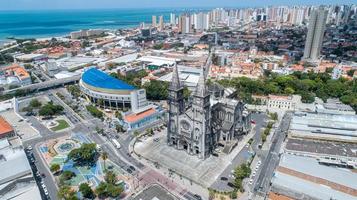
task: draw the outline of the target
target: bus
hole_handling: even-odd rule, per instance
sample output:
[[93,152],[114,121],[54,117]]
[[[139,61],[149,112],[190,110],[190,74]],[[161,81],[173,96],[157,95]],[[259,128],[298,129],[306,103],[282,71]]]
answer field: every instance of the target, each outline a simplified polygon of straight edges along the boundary
[[122,148],[121,147],[120,143],[115,139],[112,139],[112,142],[114,146],[118,149]]

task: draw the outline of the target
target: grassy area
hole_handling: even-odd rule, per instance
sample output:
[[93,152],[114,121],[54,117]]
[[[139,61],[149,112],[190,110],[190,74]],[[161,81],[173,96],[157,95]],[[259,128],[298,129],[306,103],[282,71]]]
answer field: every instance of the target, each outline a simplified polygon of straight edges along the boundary
[[66,120],[60,119],[62,120],[56,120],[58,124],[58,125],[50,129],[53,131],[57,131],[62,130],[69,127],[69,125]]

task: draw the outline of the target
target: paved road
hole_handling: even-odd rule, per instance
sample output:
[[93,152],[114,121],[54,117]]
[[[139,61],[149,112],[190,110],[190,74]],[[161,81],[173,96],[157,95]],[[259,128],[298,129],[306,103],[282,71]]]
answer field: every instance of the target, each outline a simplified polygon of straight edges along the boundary
[[[256,126],[255,128],[256,132],[253,137],[253,142],[251,146],[245,146],[236,156],[231,162],[231,163],[221,174],[218,178],[210,187],[211,188],[221,191],[232,191],[233,189],[232,187],[227,184],[230,184],[228,183],[233,181],[233,179],[231,176],[232,172],[235,168],[241,164],[246,162],[252,155],[253,157],[253,149],[258,149],[258,143],[259,145],[261,139],[260,138],[261,133],[260,129],[265,125],[266,114],[253,113],[255,114],[252,114],[252,120],[256,122]],[[221,176],[222,177],[228,178],[228,180],[221,180]]]
[[280,125],[276,130],[273,137],[271,146],[267,155],[262,164],[261,170],[254,186],[254,193],[257,195],[262,196],[264,197],[268,191],[270,186],[270,182],[273,175],[275,169],[278,164],[280,157],[279,152],[281,148],[281,146],[286,136],[287,130],[288,130],[291,118],[291,113],[286,113],[283,118]]

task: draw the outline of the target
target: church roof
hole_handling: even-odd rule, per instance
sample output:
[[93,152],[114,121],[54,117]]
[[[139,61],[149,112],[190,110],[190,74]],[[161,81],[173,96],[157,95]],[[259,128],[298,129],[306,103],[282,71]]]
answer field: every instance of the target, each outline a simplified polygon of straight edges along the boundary
[[176,62],[173,68],[173,71],[172,80],[169,87],[170,87],[170,89],[176,90],[180,88],[181,87],[178,71],[177,64]]
[[202,97],[206,96],[207,92],[206,83],[205,77],[205,73],[204,68],[202,68],[202,72],[199,79],[195,92],[195,95],[198,96]]

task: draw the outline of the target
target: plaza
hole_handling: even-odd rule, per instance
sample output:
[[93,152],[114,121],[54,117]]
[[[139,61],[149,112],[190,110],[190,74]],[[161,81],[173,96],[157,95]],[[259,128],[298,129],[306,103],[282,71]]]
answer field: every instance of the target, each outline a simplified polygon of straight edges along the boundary
[[243,145],[249,137],[245,137],[230,154],[218,153],[218,156],[211,156],[203,160],[188,154],[184,151],[178,150],[167,145],[165,130],[152,137],[143,137],[138,140],[134,146],[134,150],[137,155],[155,164],[158,169],[162,167],[178,175],[190,180],[195,183],[207,188],[211,186],[225,169],[231,164],[231,160],[240,152]]
[[98,186],[100,182],[104,181],[105,168],[114,172],[118,177],[119,183],[123,188],[126,194],[131,190],[131,186],[129,185],[130,177],[126,176],[125,172],[110,160],[104,160],[100,158],[97,161],[93,166],[77,166],[72,160],[68,160],[67,157],[70,151],[81,146],[81,144],[87,143],[91,143],[92,141],[82,133],[74,133],[69,137],[64,137],[52,140],[46,142],[41,144],[38,148],[40,152],[48,167],[54,164],[60,164],[62,171],[69,171],[74,172],[76,176],[66,183],[73,187],[78,187],[82,183],[87,183],[94,188]]

